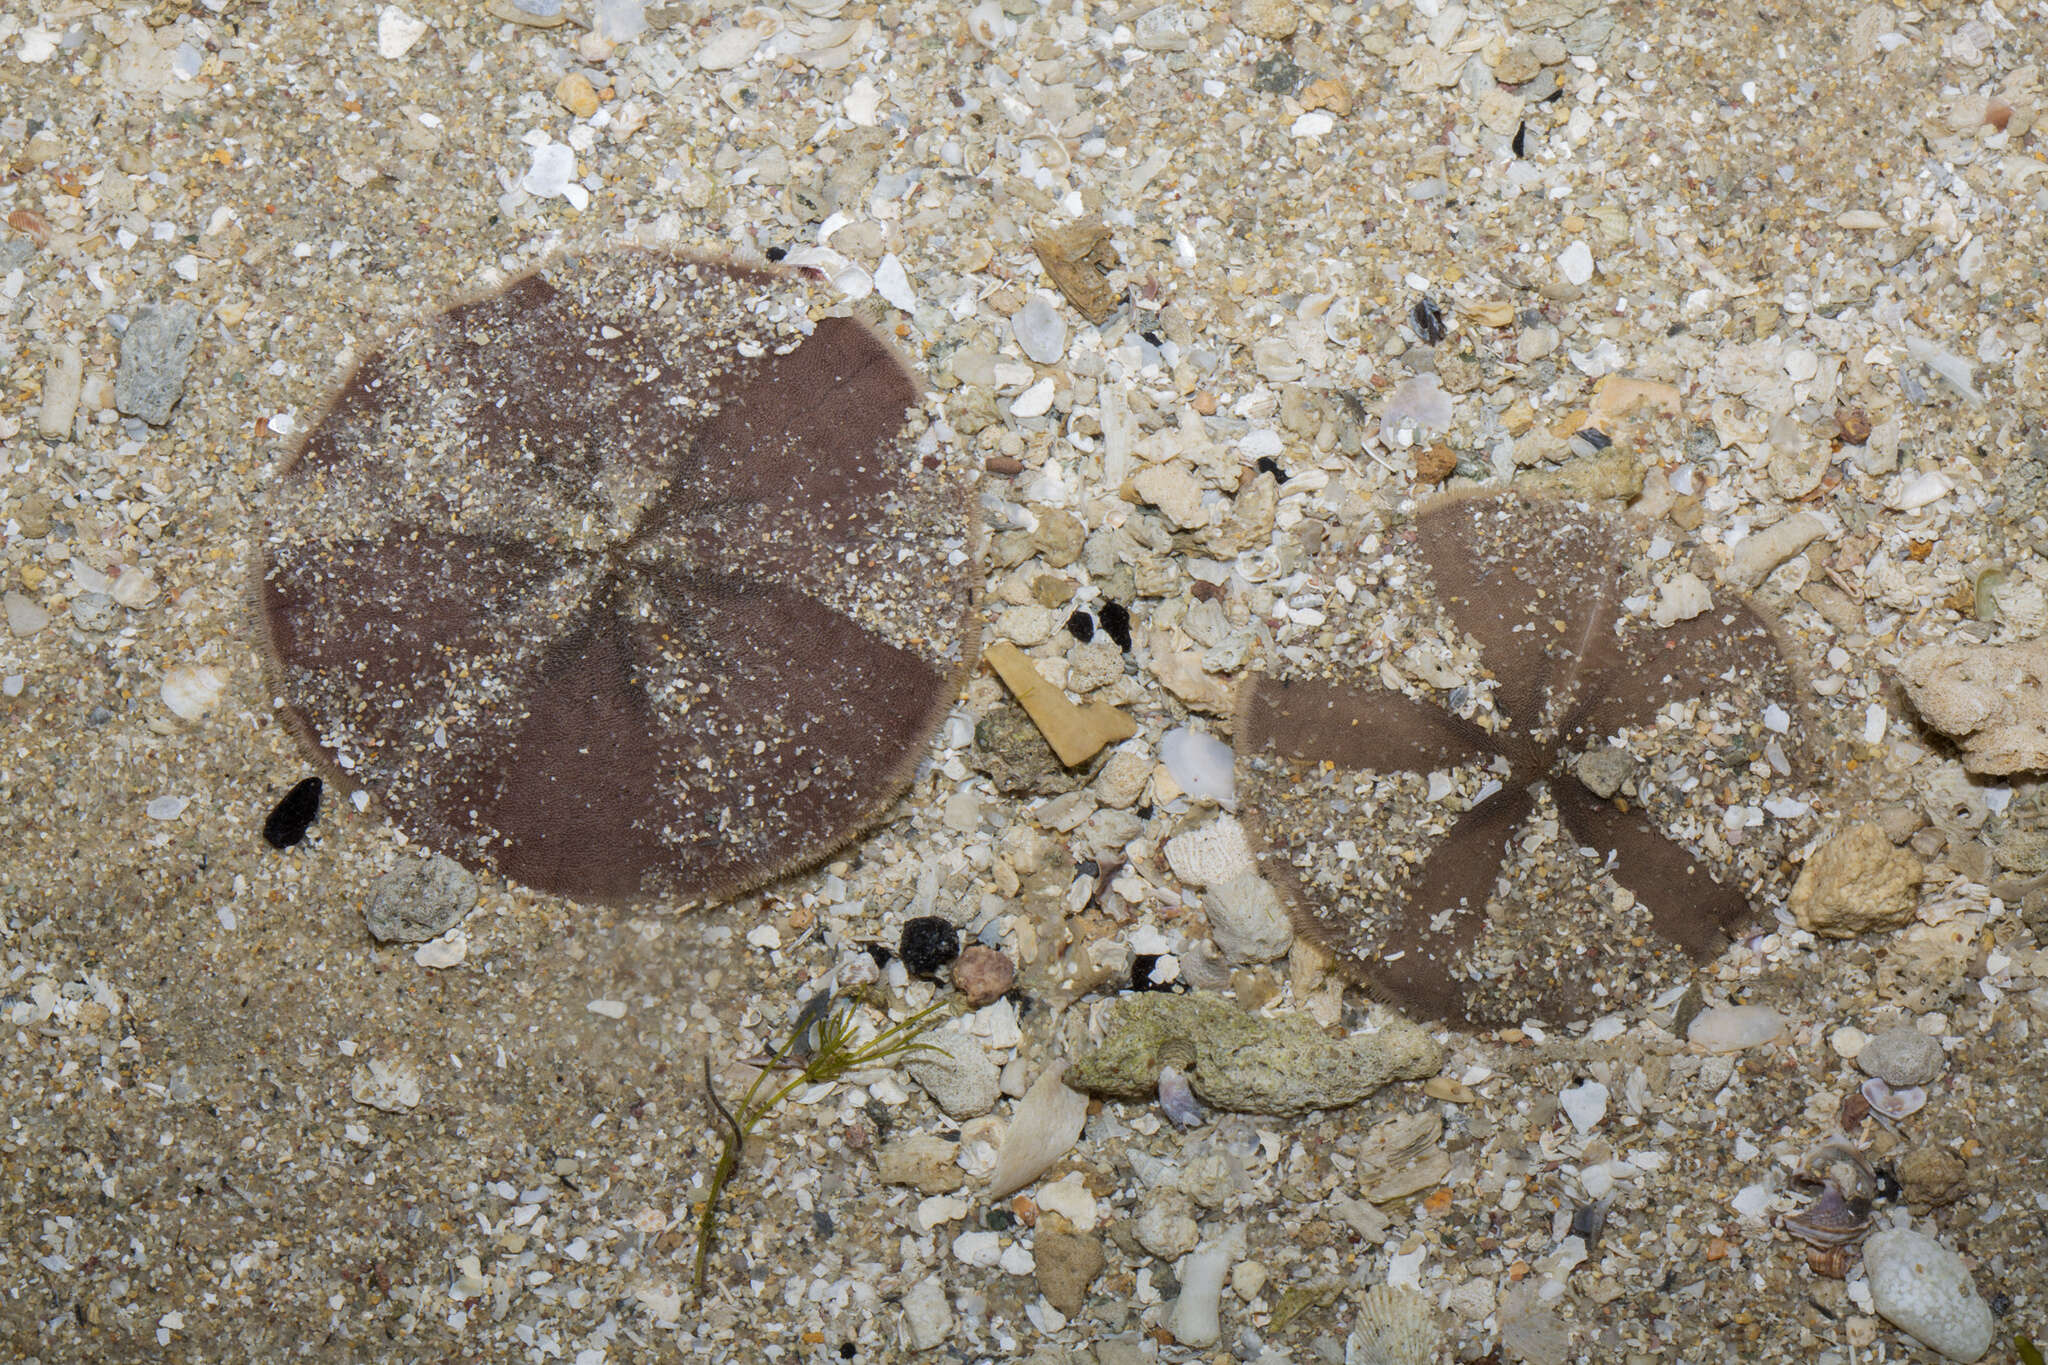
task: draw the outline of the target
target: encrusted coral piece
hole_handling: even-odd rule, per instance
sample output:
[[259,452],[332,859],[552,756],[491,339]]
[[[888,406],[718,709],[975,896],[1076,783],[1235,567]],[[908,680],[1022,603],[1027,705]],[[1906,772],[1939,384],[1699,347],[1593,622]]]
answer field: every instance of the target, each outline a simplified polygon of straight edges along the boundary
[[823,315],[828,298],[803,276],[638,249],[562,255],[495,292],[416,325],[354,371],[280,478],[269,512],[258,589],[261,620],[286,718],[344,781],[367,788],[412,840],[544,890],[590,899],[731,895],[816,860],[869,824],[903,789],[974,657],[977,587],[970,479],[955,455],[908,415],[920,392],[908,367],[858,320]]
[[[1478,1024],[1583,1017],[1659,989],[1720,948],[1753,913],[1749,890],[1782,875],[1772,844],[1782,822],[1754,804],[1789,790],[1798,753],[1799,689],[1770,625],[1746,600],[1722,594],[1703,613],[1659,627],[1647,619],[1654,586],[1629,567],[1647,534],[1624,520],[1575,503],[1516,495],[1439,499],[1393,537],[1393,554],[1367,565],[1333,544],[1312,567],[1328,622],[1313,646],[1282,646],[1242,693],[1236,727],[1246,820],[1263,839],[1262,870],[1291,895],[1298,928],[1336,953],[1342,966],[1413,1014]],[[1574,761],[1624,735],[1653,761],[1607,798],[1585,786]],[[1424,638],[1398,656],[1386,639],[1390,599],[1425,624]]]

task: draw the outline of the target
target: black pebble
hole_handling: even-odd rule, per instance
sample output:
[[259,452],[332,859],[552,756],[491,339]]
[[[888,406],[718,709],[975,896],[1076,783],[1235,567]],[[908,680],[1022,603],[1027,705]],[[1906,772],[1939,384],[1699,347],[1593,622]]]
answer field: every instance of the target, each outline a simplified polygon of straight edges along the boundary
[[1521,124],[1511,142],[1511,150],[1514,156],[1519,159],[1526,157],[1526,124]]
[[323,786],[322,780],[316,776],[300,781],[280,800],[267,817],[262,831],[264,840],[274,848],[282,850],[299,844],[318,816]]
[[1262,456],[1256,462],[1256,468],[1262,472],[1273,475],[1277,484],[1284,485],[1288,479],[1287,474],[1271,456]]
[[1122,650],[1127,652],[1132,648],[1131,621],[1128,609],[1115,602],[1105,602],[1099,610],[1099,617],[1102,628]]
[[1009,1230],[1015,1224],[1015,1215],[1010,1209],[997,1207],[989,1209],[984,1216],[984,1225],[988,1230],[1000,1232]]
[[764,255],[772,262],[779,262],[784,259],[787,254],[787,249],[780,247],[770,247],[765,250]]
[[1086,611],[1074,611],[1066,621],[1065,628],[1073,637],[1082,643],[1090,643],[1095,633],[1095,621]]
[[1425,296],[1412,307],[1410,317],[1417,333],[1426,344],[1434,346],[1446,339],[1447,332],[1441,311],[1431,299]]
[[866,945],[866,950],[878,968],[885,968],[894,955],[892,951],[887,946],[877,943]]
[[1171,992],[1179,989],[1178,984],[1171,982],[1155,982],[1151,975],[1160,958],[1155,954],[1140,954],[1133,957],[1131,972],[1131,986],[1133,990]]
[[960,950],[959,933],[953,924],[940,916],[920,916],[905,923],[898,948],[907,969],[916,976],[930,976],[959,956]]

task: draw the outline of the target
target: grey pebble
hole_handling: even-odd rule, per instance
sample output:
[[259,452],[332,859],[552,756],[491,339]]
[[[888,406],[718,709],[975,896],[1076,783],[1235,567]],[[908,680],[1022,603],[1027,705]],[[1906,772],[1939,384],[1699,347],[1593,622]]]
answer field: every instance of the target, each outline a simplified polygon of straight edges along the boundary
[[1035,293],[1011,318],[1013,333],[1020,347],[1031,360],[1040,364],[1055,364],[1062,358],[1067,340],[1067,323],[1043,293]]
[[1634,770],[1634,760],[1626,750],[1604,747],[1583,753],[1575,763],[1574,770],[1580,781],[1590,792],[1603,799],[1613,797]]
[[16,636],[27,636],[35,634],[49,624],[50,618],[49,612],[32,599],[18,592],[8,591],[3,598],[8,629]]
[[1939,1040],[1908,1026],[1897,1026],[1875,1034],[1856,1057],[1858,1068],[1894,1087],[1925,1086],[1938,1078],[1945,1066],[1945,1054]]
[[92,633],[102,633],[114,629],[120,622],[121,612],[114,600],[106,594],[95,592],[85,592],[73,599],[70,608],[73,619],[80,629]]
[[464,918],[474,907],[479,896],[473,875],[451,859],[437,853],[427,858],[406,860],[378,880],[365,913],[368,930],[378,942],[423,942],[437,937]]
[[921,1036],[929,1046],[912,1054],[905,1068],[950,1118],[961,1119],[976,1117],[993,1109],[1000,1095],[999,1074],[979,1041],[954,1029],[939,1029]]
[[158,427],[166,423],[183,392],[197,338],[200,312],[190,301],[177,300],[167,305],[144,305],[137,310],[123,336],[115,387],[115,405],[119,411]]

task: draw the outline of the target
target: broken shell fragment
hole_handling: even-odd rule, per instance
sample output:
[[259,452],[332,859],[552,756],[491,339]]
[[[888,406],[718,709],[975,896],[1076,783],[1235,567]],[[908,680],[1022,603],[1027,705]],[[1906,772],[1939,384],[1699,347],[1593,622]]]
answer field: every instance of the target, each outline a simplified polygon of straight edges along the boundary
[[1829,1186],[1814,1204],[1799,1212],[1782,1218],[1782,1225],[1787,1232],[1815,1247],[1827,1248],[1845,1246],[1859,1240],[1870,1228],[1870,1209],[1868,1204],[1846,1200],[1833,1186]]
[[197,721],[212,711],[218,703],[230,675],[226,668],[216,665],[187,665],[176,666],[166,671],[161,687],[161,695],[167,707],[182,720]]
[[1844,1247],[1862,1238],[1870,1229],[1872,1204],[1877,1192],[1876,1174],[1862,1153],[1848,1142],[1837,1139],[1820,1144],[1803,1159],[1797,1173],[1800,1179],[1825,1185],[1821,1197],[1806,1209],[1780,1219],[1786,1232],[1817,1248]]
[[1205,1117],[1186,1076],[1180,1069],[1168,1064],[1160,1069],[1158,1083],[1158,1095],[1161,1108],[1176,1128],[1187,1129],[1205,1122]]

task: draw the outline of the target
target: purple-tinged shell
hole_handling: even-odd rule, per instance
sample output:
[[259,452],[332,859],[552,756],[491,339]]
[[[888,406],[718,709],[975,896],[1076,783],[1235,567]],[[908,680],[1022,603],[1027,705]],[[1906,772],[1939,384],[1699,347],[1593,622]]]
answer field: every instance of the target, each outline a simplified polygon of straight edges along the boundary
[[1798,1173],[1800,1179],[1824,1185],[1823,1195],[1807,1208],[1780,1220],[1788,1233],[1816,1247],[1827,1248],[1846,1246],[1860,1240],[1870,1229],[1872,1204],[1877,1192],[1877,1176],[1862,1153],[1848,1142],[1837,1139],[1820,1144],[1802,1160]]
[[1870,1228],[1870,1207],[1868,1201],[1850,1201],[1830,1184],[1816,1202],[1800,1212],[1782,1217],[1781,1224],[1787,1232],[1813,1246],[1826,1248],[1849,1245],[1863,1237]]
[[1924,1107],[1927,1097],[1925,1089],[1917,1086],[1895,1089],[1879,1078],[1873,1077],[1864,1082],[1859,1090],[1873,1113],[1892,1120],[1904,1119]]
[[1160,1067],[1158,1081],[1158,1097],[1161,1108],[1176,1128],[1185,1129],[1199,1125],[1205,1121],[1205,1115],[1194,1095],[1186,1075],[1174,1066],[1168,1065]]

